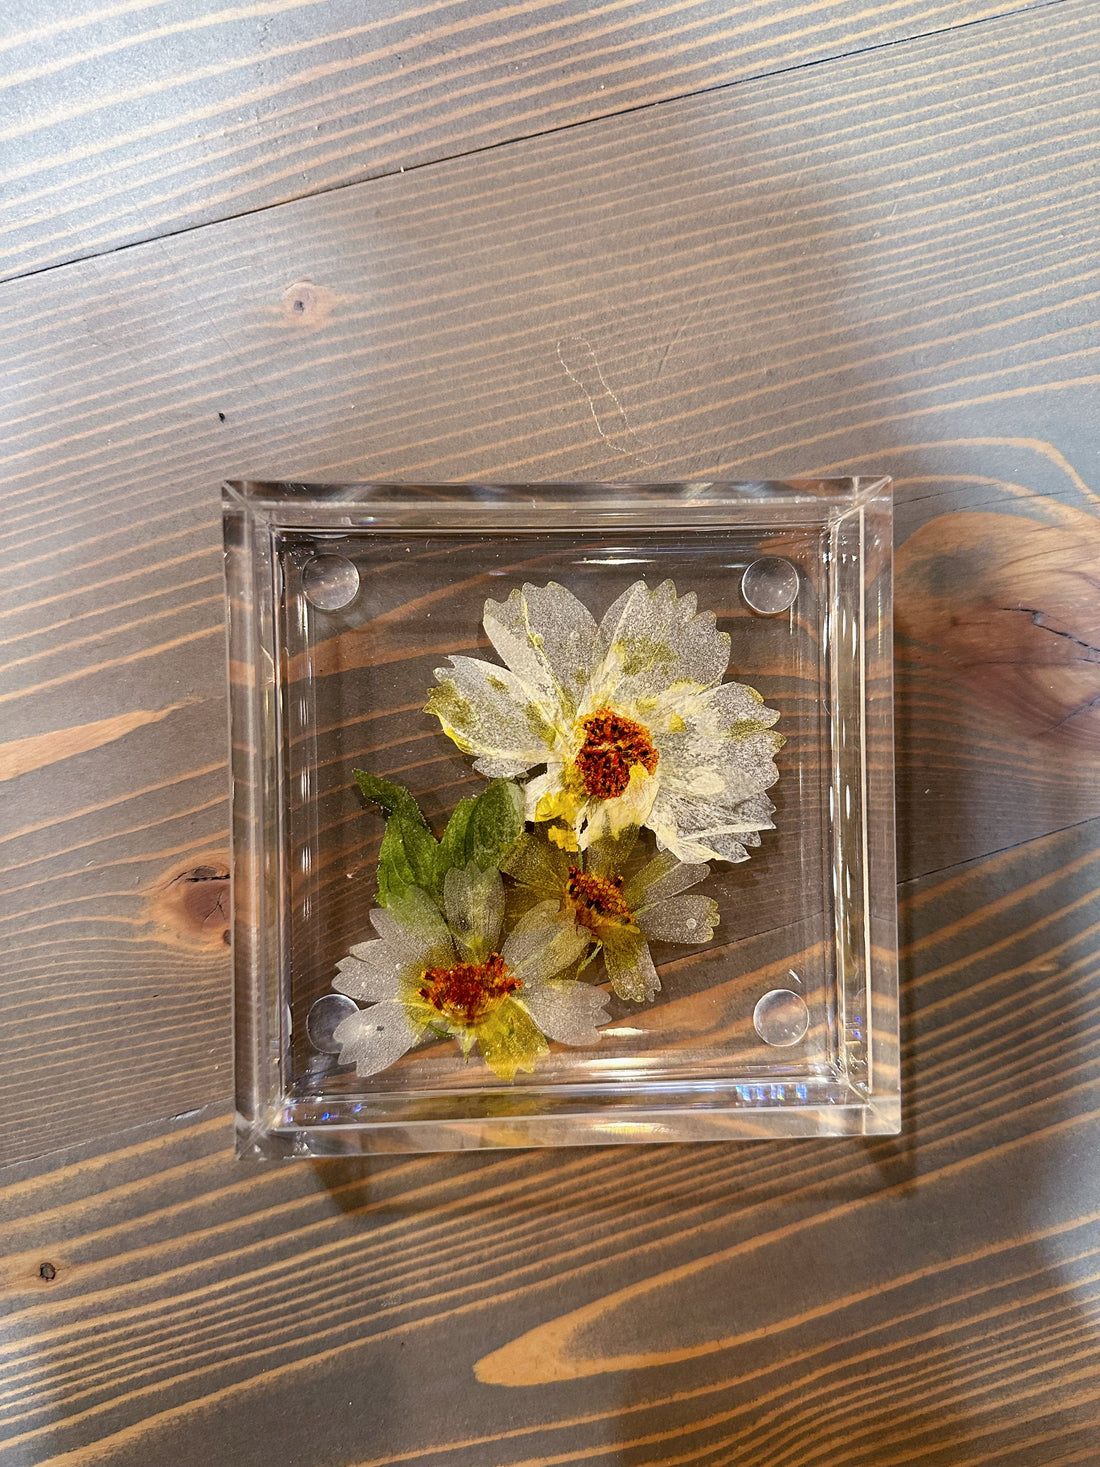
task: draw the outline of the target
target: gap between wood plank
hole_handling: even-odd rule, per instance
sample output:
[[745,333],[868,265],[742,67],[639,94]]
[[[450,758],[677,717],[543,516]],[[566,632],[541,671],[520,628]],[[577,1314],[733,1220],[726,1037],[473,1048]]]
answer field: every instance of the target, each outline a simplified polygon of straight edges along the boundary
[[187,225],[67,260],[19,272],[0,280],[0,286],[65,269],[95,259],[105,258],[134,248],[183,236],[213,226],[251,217],[291,204],[336,193],[384,178],[439,165],[560,134],[597,123],[641,113],[674,103],[717,94],[748,84],[805,71],[929,39],[992,24],[1019,16],[1037,14],[1064,4],[1067,0],[1046,0],[1043,4],[1021,5],[999,13],[845,51],[786,66],[779,66],[745,76],[547,128],[371,174],[361,178],[337,183],[199,223]]
[[899,895],[914,885],[979,862],[986,861],[1091,824],[1100,822],[1100,816],[1093,815],[1047,831],[1040,835],[1031,835],[1002,847],[964,858],[930,870],[917,873],[896,883]]

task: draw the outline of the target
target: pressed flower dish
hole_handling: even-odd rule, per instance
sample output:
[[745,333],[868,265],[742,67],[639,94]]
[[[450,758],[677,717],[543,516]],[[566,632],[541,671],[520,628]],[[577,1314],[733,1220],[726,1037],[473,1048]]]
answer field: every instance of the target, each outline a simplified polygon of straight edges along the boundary
[[224,487],[232,740],[235,1015],[239,1154],[264,1157],[518,1146],[886,1134],[899,1130],[891,667],[891,502],[887,479],[842,479],[755,483],[528,486],[232,483]]

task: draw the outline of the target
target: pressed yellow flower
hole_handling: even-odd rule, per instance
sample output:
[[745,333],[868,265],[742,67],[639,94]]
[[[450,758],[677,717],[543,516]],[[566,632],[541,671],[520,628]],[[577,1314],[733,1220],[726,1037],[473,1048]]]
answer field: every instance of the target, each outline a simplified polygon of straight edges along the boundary
[[764,792],[779,776],[773,759],[785,740],[771,729],[778,716],[752,687],[722,680],[729,661],[730,637],[716,630],[714,613],[698,613],[695,594],[679,597],[671,580],[653,588],[638,580],[619,597],[599,623],[574,595],[558,584],[514,590],[504,603],[486,601],[483,627],[505,666],[459,655],[434,673],[438,683],[425,705],[459,747],[475,756],[475,769],[489,777],[517,777],[545,767],[525,784],[525,818],[551,825],[551,837],[562,849],[583,850],[596,841],[644,825],[655,832],[659,846],[685,863],[711,860],[742,861],[771,823],[772,805]]
[[503,867],[544,914],[557,913],[557,920],[583,935],[588,944],[600,946],[612,988],[619,997],[636,1002],[648,1001],[660,990],[660,983],[648,945],[650,940],[697,944],[709,941],[720,915],[716,902],[699,894],[681,895],[709,875],[708,865],[680,863],[670,852],[661,853],[627,877],[621,870],[632,848],[634,831],[621,838],[596,841],[582,854],[568,854],[539,833],[525,835],[508,856]]
[[370,917],[379,939],[354,946],[338,966],[335,989],[372,1006],[348,1017],[335,1030],[342,1064],[355,1063],[359,1075],[368,1076],[388,1067],[415,1045],[430,1037],[456,1038],[466,1055],[476,1044],[486,1062],[501,1079],[511,1080],[548,1052],[548,1038],[570,1045],[586,1045],[599,1040],[597,1025],[607,1020],[604,995],[587,984],[555,976],[576,963],[588,945],[587,937],[552,919],[556,910],[531,909],[500,941],[505,912],[503,883],[498,869],[483,871],[473,862],[445,873],[443,913],[423,890],[411,886],[394,907],[374,911]]

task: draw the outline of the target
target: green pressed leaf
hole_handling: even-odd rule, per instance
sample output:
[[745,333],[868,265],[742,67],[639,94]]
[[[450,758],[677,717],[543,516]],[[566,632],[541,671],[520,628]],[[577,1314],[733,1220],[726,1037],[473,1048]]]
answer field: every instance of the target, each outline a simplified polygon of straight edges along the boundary
[[453,812],[436,852],[435,893],[440,898],[446,873],[454,867],[465,867],[472,860],[483,870],[499,867],[524,830],[522,789],[509,780],[496,780],[477,797],[463,799]]
[[478,800],[459,800],[447,823],[447,828],[440,837],[439,847],[440,881],[453,866],[466,866],[469,860],[466,850],[466,833],[469,829],[469,819]]
[[420,809],[411,793],[403,787],[361,770],[354,770],[354,777],[363,796],[379,805],[389,816],[379,852],[378,879],[378,899],[384,907],[394,906],[410,887],[420,887],[432,893],[435,883],[437,844]]
[[524,830],[524,805],[522,789],[510,780],[495,780],[477,798],[463,798],[452,814],[440,842],[436,841],[412,794],[403,787],[361,770],[354,770],[355,780],[364,797],[379,805],[389,816],[379,855],[378,892],[380,904],[392,907],[411,886],[420,887],[441,904],[444,879],[449,870],[475,861],[482,871],[499,866]]
[[377,874],[379,903],[384,907],[394,906],[410,886],[414,884],[412,866],[405,852],[404,845],[396,822],[387,822],[380,848]]
[[499,865],[522,834],[524,827],[524,802],[522,790],[513,781],[495,780],[477,799],[469,816],[466,834],[466,855],[483,869]]
[[378,891],[380,904],[387,907],[396,904],[410,887],[419,887],[430,893],[434,885],[437,845],[427,826],[399,811],[388,820],[379,853],[378,876]]
[[469,797],[461,800],[453,812],[436,850],[435,891],[438,896],[442,895],[443,883],[447,872],[454,867],[464,867],[469,861],[466,844],[470,819],[477,800]]
[[413,884],[430,891],[435,874],[437,843],[427,826],[403,813],[399,812],[390,818],[387,826],[397,823],[398,831],[414,876]]
[[364,797],[379,805],[389,815],[400,813],[427,829],[428,825],[413,796],[406,788],[361,770],[353,770],[353,776]]

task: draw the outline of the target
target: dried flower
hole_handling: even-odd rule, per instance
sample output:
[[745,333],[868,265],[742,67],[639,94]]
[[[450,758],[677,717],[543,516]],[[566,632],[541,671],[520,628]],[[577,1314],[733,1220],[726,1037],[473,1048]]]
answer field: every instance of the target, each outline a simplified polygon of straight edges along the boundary
[[568,1045],[586,1045],[599,1040],[597,1025],[607,1020],[604,994],[584,983],[555,976],[576,963],[588,944],[587,935],[549,919],[552,914],[535,907],[500,942],[506,902],[499,869],[483,870],[473,861],[447,871],[443,883],[443,911],[418,887],[410,886],[386,908],[372,911],[371,921],[380,938],[353,947],[350,955],[339,962],[335,989],[372,1006],[346,1018],[335,1030],[342,1063],[355,1063],[360,1076],[376,1074],[427,1037],[456,1038],[467,1056],[476,1042],[487,1064],[502,1079],[512,1080],[518,1071],[531,1071],[552,1038]]
[[716,902],[699,894],[680,895],[709,875],[707,864],[684,864],[669,852],[660,853],[628,877],[622,872],[637,833],[631,830],[623,839],[594,841],[584,853],[568,854],[538,833],[523,836],[503,866],[541,911],[576,929],[601,950],[612,987],[619,997],[636,1002],[651,1000],[661,987],[648,946],[650,940],[697,944],[709,941],[720,917]]
[[506,667],[459,655],[434,673],[438,683],[425,705],[459,747],[475,756],[475,769],[489,777],[515,777],[545,764],[545,771],[525,784],[525,818],[551,824],[550,838],[573,851],[640,825],[654,830],[660,847],[684,862],[744,860],[763,829],[770,829],[773,806],[763,792],[779,777],[773,758],[785,740],[771,729],[778,717],[748,685],[721,682],[729,661],[730,638],[716,630],[714,613],[698,613],[695,594],[679,597],[671,580],[652,590],[639,580],[617,599],[599,624],[577,598],[557,583],[513,591],[504,603],[486,601],[483,627]]

